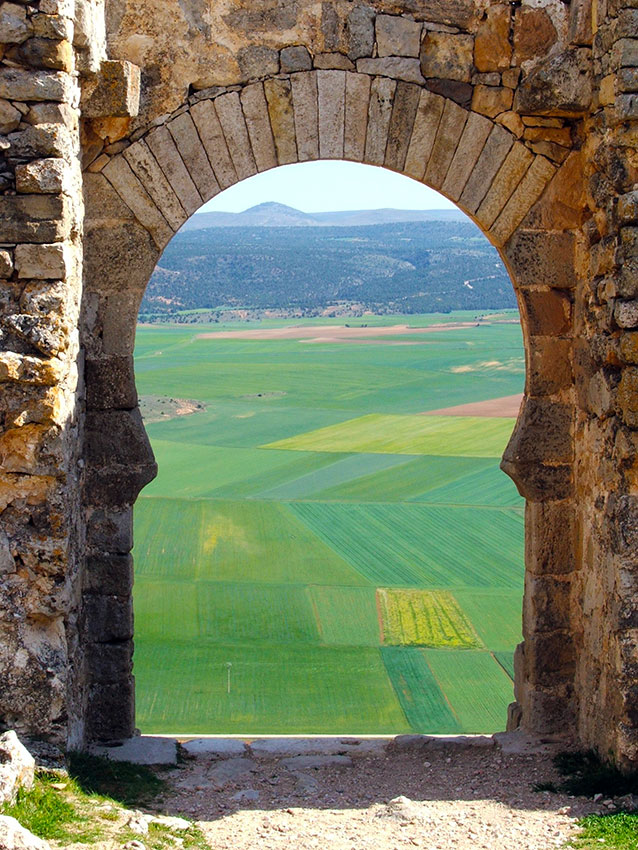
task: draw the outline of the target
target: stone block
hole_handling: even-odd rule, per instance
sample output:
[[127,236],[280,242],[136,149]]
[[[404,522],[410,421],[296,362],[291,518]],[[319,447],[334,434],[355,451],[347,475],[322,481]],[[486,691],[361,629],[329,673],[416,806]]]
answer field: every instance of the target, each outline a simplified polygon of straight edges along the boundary
[[317,76],[313,73],[305,72],[291,75],[291,81],[293,100],[295,129],[298,157],[298,161],[316,161],[319,157],[319,152]]
[[128,554],[97,554],[88,556],[84,578],[84,589],[91,594],[122,597],[127,597],[131,594],[133,586],[133,558]]
[[72,78],[64,72],[24,70],[20,68],[4,67],[0,69],[0,97],[15,101],[71,101],[73,88]]
[[87,513],[87,543],[90,549],[96,551],[95,557],[100,557],[103,553],[128,554],[133,547],[133,513],[132,508],[127,507],[118,510],[93,509]]
[[272,79],[265,82],[264,87],[279,166],[298,162],[294,115],[294,107],[292,97],[292,88],[290,80],[282,79]]
[[618,410],[624,423],[632,428],[638,428],[638,368],[632,367],[625,367],[622,371],[620,381],[617,390],[617,402]]
[[525,146],[519,143],[514,143],[492,181],[487,188],[487,191],[476,212],[476,217],[486,231],[491,227],[521,181],[533,161],[533,156]]
[[42,124],[27,127],[9,135],[8,140],[11,146],[11,156],[26,159],[56,157],[72,160],[74,153],[74,143],[70,132],[63,124]]
[[[232,162],[238,179],[244,179],[256,173],[257,169],[239,97],[235,91],[215,99],[214,105]],[[273,135],[275,135],[275,129],[273,125]]]
[[383,58],[365,58],[358,60],[356,64],[357,72],[373,75],[377,75],[390,77],[394,79],[415,83],[424,83],[425,81],[421,73],[420,66],[418,59],[407,58],[403,57],[385,57]]
[[523,611],[524,635],[529,636],[570,629],[570,610],[572,583],[570,577],[562,576],[539,576],[530,573],[526,575]]
[[474,38],[468,35],[429,31],[423,41],[421,51],[421,69],[424,77],[429,77],[466,82],[470,82],[473,62]]
[[386,15],[378,15],[375,23],[378,57],[394,56],[413,57],[419,57],[420,49],[422,25],[405,17]]
[[513,108],[520,113],[527,114],[554,115],[577,117],[587,113],[592,101],[592,66],[591,51],[586,48],[573,48],[553,56],[525,77],[516,92]]
[[178,198],[145,141],[139,140],[125,150],[123,155],[132,170],[162,213],[171,228],[176,232],[186,220],[187,216]]
[[542,576],[549,575],[556,576],[568,574],[576,569],[575,554],[577,547],[575,511],[571,502],[529,502],[526,507],[526,567],[531,574]]
[[16,246],[14,258],[16,270],[20,279],[44,279],[65,280],[71,265],[71,251],[68,243],[54,243],[52,244],[20,244]]
[[561,684],[572,674],[575,668],[576,649],[572,633],[566,630],[559,630],[552,632],[536,634],[525,639],[525,668],[527,681],[533,685],[540,685],[547,687],[553,684]]
[[123,597],[111,595],[93,594],[85,594],[84,599],[84,614],[86,625],[86,632],[94,643],[105,643],[130,640],[133,636],[133,606],[131,597]]
[[476,32],[474,48],[474,64],[479,72],[485,72],[500,71],[509,69],[512,50],[510,42],[510,32],[511,14],[509,5],[499,3],[493,3],[487,8],[484,20],[480,24]]
[[422,90],[420,96],[403,172],[419,181],[423,178],[436,136],[445,104],[444,99],[426,90]]
[[541,8],[533,8],[529,6],[523,6],[516,9],[514,29],[514,49],[513,64],[519,66],[524,62],[548,55],[551,48],[558,40],[558,35],[551,18],[547,11]]
[[375,77],[371,84],[366,139],[364,157],[364,163],[382,166],[385,160],[385,154],[394,96],[397,83],[393,80],[382,77]]
[[395,171],[403,171],[406,159],[419,102],[421,90],[419,86],[407,83],[400,82],[397,86],[394,99],[386,147],[385,166]]
[[75,180],[70,165],[60,158],[43,158],[16,167],[16,190],[22,194],[58,194],[62,193],[70,195],[76,187],[80,180]]
[[[143,765],[178,765],[178,747],[175,739],[142,735],[137,735],[123,742],[122,746],[98,748],[92,748],[93,753],[117,762],[122,761]],[[162,818],[161,816],[153,819],[153,823],[164,824],[169,827],[177,821],[181,821],[180,825],[173,828],[180,829],[185,829],[191,826],[189,822],[181,819],[171,818]],[[242,746],[241,742],[236,742]]]
[[[49,39],[74,41],[76,46],[87,47],[87,44],[79,44],[79,36],[77,17],[74,28],[72,19],[64,16],[41,13],[32,14],[31,20],[33,27],[33,35],[37,37]],[[77,12],[80,6],[76,6]]]
[[514,91],[505,87],[499,87],[480,85],[475,85],[472,98],[472,110],[486,116],[493,118],[502,113],[510,110],[513,102]]
[[638,120],[638,94],[617,94],[615,101],[615,117],[618,122],[627,121],[633,121]]
[[592,4],[593,0],[581,0],[581,2],[571,4],[570,10],[568,36],[568,40],[573,44],[581,46],[592,46],[594,29],[593,25]]
[[374,29],[375,11],[369,6],[356,3],[347,16],[346,28],[348,47],[348,57],[353,61],[366,56],[371,56],[374,48],[375,33]]
[[346,56],[340,53],[321,53],[314,56],[313,65],[315,69],[326,70],[336,70],[355,71],[355,64]]
[[20,44],[29,38],[33,32],[33,28],[31,22],[27,17],[25,6],[9,2],[4,2],[0,7],[0,43],[5,44]]
[[174,141],[182,159],[203,201],[206,202],[219,193],[220,188],[192,118],[188,112],[184,112],[175,118],[166,125]]
[[83,103],[82,108],[83,117],[92,118],[135,117],[139,111],[141,78],[139,67],[126,60],[105,60],[101,64],[95,87]]
[[0,250],[0,279],[5,280],[11,277],[14,269],[13,258],[12,254],[7,250]]
[[470,110],[473,93],[473,86],[469,83],[453,80],[448,80],[432,78],[428,78],[426,81],[427,88],[434,93],[451,100],[458,104],[466,110]]
[[527,381],[526,388],[529,395],[536,396],[545,396],[554,394],[569,388],[573,381],[571,354],[572,342],[567,339],[559,339],[543,336],[530,336],[528,340],[528,354]]
[[622,328],[633,328],[638,327],[638,301],[617,301],[614,307],[614,318],[618,326]]
[[483,150],[493,126],[490,120],[472,112],[468,118],[442,188],[444,194],[455,201],[459,199],[476,165],[477,161]]
[[224,189],[236,183],[238,179],[236,171],[228,149],[222,128],[212,100],[201,100],[191,107],[190,112],[220,187]]
[[125,680],[112,684],[95,683],[90,687],[87,710],[88,726],[86,732],[88,740],[96,742],[103,741],[108,742],[128,740],[133,734],[135,729],[135,700],[133,679],[130,677]]
[[264,89],[262,84],[254,84],[243,88],[240,97],[253,152],[258,171],[267,170],[277,166],[277,158]]
[[575,257],[575,237],[571,231],[549,232],[542,230],[519,229],[509,241],[505,253],[514,272],[516,282],[519,287],[529,287],[542,284],[553,288],[572,289],[576,284]]
[[[283,48],[280,54],[281,73],[291,73],[303,71],[307,71],[312,69],[312,59],[306,47],[302,45]],[[263,71],[261,75],[265,75]]]
[[42,243],[51,243],[64,240],[69,234],[72,219],[68,202],[65,196],[33,194],[34,195],[0,196],[0,229],[6,242],[13,243],[31,242]]
[[352,161],[361,162],[364,157],[371,86],[371,79],[366,75],[346,73],[346,103],[344,129],[344,158]]
[[617,83],[618,91],[623,92],[638,92],[638,68],[622,68],[618,70],[617,79]]
[[252,80],[276,74],[279,72],[279,55],[278,51],[263,45],[253,45],[239,49],[237,58],[243,79]]
[[457,148],[468,117],[468,112],[449,99],[445,104],[429,161],[425,170],[424,182],[432,188],[439,190],[442,186]]
[[150,132],[145,138],[145,141],[160,167],[187,215],[191,215],[199,209],[202,204],[202,199],[180,155],[176,145],[171,135],[165,126],[161,126]]
[[614,43],[611,53],[611,61],[612,67],[618,68],[625,67],[638,67],[638,38],[621,38]]
[[134,366],[132,356],[111,356],[96,360],[88,358],[85,363],[86,405],[88,410],[134,410],[139,402],[135,383]]
[[139,410],[135,408],[134,410],[93,410],[87,412],[85,436],[86,447],[85,458],[88,466],[98,467],[107,467],[114,464],[130,465],[152,463],[154,458]]
[[172,237],[174,232],[125,159],[121,156],[115,156],[105,167],[102,172],[122,199],[133,212],[140,224],[148,230],[159,249],[162,250]]
[[[106,684],[115,684],[130,677],[132,673],[133,661],[133,644],[131,640],[117,643],[89,643],[87,647],[86,659],[90,678],[93,683]],[[92,625],[89,620],[88,627],[88,639],[92,638]]]
[[18,127],[22,119],[22,113],[12,105],[9,101],[2,99],[0,102],[0,135],[5,135],[10,133]]
[[524,401],[516,426],[504,454],[504,459],[517,464],[535,463],[568,464],[573,460],[573,445],[572,436],[573,408],[565,403],[527,397]]
[[459,200],[461,208],[471,213],[476,212],[491,186],[493,179],[503,164],[514,143],[514,139],[510,133],[498,126],[494,126],[479,157],[477,162],[470,175]]
[[36,37],[29,39],[22,44],[18,52],[21,60],[32,67],[37,68],[59,70],[71,73],[74,69],[74,53],[70,41]]
[[525,289],[521,291],[521,309],[523,310],[528,331],[531,335],[542,336],[570,336],[572,331],[572,305],[568,294],[560,290],[546,288],[548,289]]
[[317,71],[319,144],[320,159],[342,159],[344,146],[345,110],[345,71]]

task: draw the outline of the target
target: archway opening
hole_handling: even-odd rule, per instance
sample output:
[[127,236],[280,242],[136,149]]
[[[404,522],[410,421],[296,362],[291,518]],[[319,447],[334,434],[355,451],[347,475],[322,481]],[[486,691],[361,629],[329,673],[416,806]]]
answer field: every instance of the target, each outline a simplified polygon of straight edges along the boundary
[[[523,501],[497,466],[514,424],[526,367],[513,290],[501,259],[474,225],[440,196],[435,214],[303,209],[258,206],[275,196],[254,196],[257,208],[235,218],[218,213],[229,201],[231,189],[216,198],[217,211],[197,213],[170,242],[148,286],[137,333],[136,370],[142,410],[161,472],[136,503],[136,663],[138,724],[143,731],[185,734],[480,732],[504,728],[506,704],[512,700],[513,650],[520,639],[523,568]],[[428,190],[411,180],[367,166],[312,163],[337,198],[334,166],[363,169],[378,192],[376,207],[394,207],[396,191],[385,195],[378,182],[379,173],[425,194]],[[236,185],[250,198],[251,183],[310,166],[289,166]],[[344,207],[357,195],[339,180]]]

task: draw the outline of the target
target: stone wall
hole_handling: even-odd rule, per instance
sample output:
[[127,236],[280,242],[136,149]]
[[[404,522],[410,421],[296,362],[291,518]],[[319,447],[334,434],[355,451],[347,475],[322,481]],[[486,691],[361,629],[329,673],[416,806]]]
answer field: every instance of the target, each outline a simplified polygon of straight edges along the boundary
[[1,207],[4,347],[0,372],[9,402],[2,435],[5,537],[0,539],[1,628],[10,652],[0,658],[0,724],[72,741],[122,739],[134,729],[131,527],[133,501],[156,471],[137,405],[132,356],[138,305],[161,251],[182,223],[217,192],[259,171],[300,160],[345,159],[386,167],[439,189],[475,220],[502,254],[519,299],[527,357],[526,399],[502,465],[527,499],[524,640],[516,657],[516,697],[509,723],[540,733],[572,731],[583,743],[615,754],[625,766],[638,761],[635,570],[638,511],[634,490],[638,331],[636,264],[638,221],[636,126],[638,115],[638,12],[631,3],[543,0],[505,4],[472,0],[389,0],[313,2],[300,0],[106,0],[41,0],[0,4],[0,38],[7,42],[0,65],[0,142],[7,152]]

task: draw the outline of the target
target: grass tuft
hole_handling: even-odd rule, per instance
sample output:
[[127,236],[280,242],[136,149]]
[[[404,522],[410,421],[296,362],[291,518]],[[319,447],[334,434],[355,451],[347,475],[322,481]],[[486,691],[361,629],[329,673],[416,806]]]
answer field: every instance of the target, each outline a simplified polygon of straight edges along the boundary
[[618,813],[606,815],[589,815],[579,822],[584,831],[570,842],[570,846],[584,850],[591,848],[605,847],[611,850],[634,850],[638,845],[638,814]]
[[[93,840],[95,831],[88,818],[83,816],[69,800],[67,794],[63,794],[53,785],[60,782],[60,777],[53,774],[39,774],[32,789],[19,789],[15,803],[10,804],[6,803],[0,807],[0,814],[15,818],[24,827],[42,839],[64,842]],[[75,791],[74,782],[65,780],[66,790]]]

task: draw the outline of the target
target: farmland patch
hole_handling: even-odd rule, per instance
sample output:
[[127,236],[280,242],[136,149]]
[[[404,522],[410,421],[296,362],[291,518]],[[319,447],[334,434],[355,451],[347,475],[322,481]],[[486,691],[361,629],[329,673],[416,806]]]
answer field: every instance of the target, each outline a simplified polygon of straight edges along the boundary
[[345,422],[264,445],[264,448],[330,452],[371,452],[476,457],[500,457],[513,428],[513,421],[507,418],[455,417],[369,414]]
[[465,731],[448,702],[432,672],[421,650],[416,648],[398,647],[382,647],[381,654],[385,667],[411,729],[416,732],[428,732],[434,734],[453,734]]
[[523,574],[523,542],[521,536],[523,517],[516,512],[507,510],[458,508],[450,509],[411,504],[364,504],[290,503],[288,508],[336,552],[376,586],[419,586],[430,589],[452,589],[464,587],[489,587],[520,588]]
[[383,635],[385,645],[467,648],[478,648],[481,644],[479,638],[451,593],[444,591],[431,591],[419,589],[402,589],[380,588],[377,592],[383,619]]
[[464,732],[471,733],[482,733],[491,732],[502,727],[508,704],[513,700],[513,683],[507,674],[489,652],[474,650],[446,650],[424,649],[423,653],[442,691],[446,696]]

